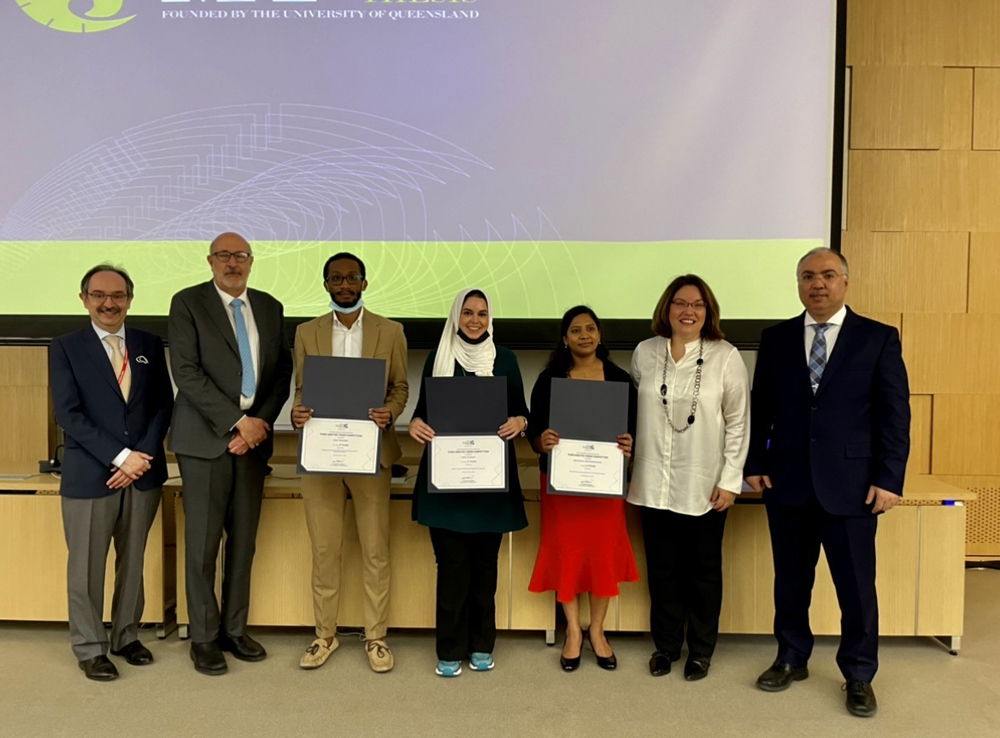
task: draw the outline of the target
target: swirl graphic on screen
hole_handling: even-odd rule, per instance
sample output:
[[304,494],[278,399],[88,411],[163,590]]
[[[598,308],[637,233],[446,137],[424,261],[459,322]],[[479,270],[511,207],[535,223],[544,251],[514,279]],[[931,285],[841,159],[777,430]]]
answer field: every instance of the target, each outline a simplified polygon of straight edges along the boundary
[[70,33],[93,33],[112,29],[120,26],[133,19],[134,15],[121,18],[115,18],[122,10],[125,0],[92,0],[93,8],[80,17],[70,8],[71,0],[28,0],[24,2],[19,2],[19,7],[31,18],[41,24],[54,30]]
[[[487,162],[437,135],[394,120],[357,111],[316,105],[261,103],[193,110],[154,120],[115,134],[75,154],[33,184],[0,220],[0,257],[10,265],[32,258],[37,243],[104,244],[101,253],[131,265],[139,261],[147,282],[183,286],[205,278],[204,252],[209,241],[222,231],[238,230],[255,245],[255,286],[280,292],[288,315],[302,315],[327,305],[317,283],[320,266],[332,250],[356,250],[379,278],[367,295],[389,314],[437,317],[445,313],[457,291],[473,283],[509,296],[513,304],[555,311],[559,287],[580,283],[567,246],[540,207],[525,219],[512,214],[510,224],[497,226],[485,218],[467,225],[436,214],[430,194],[459,197],[470,182],[495,173]],[[438,228],[447,227],[455,236],[442,238]]]

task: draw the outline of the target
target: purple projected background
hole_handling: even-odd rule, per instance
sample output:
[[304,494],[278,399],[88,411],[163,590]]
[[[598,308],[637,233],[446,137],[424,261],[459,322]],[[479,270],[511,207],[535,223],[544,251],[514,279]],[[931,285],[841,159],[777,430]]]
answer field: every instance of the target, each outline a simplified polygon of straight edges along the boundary
[[[469,231],[482,236],[485,223],[538,222],[540,211],[566,241],[637,241],[824,238],[828,231],[832,17],[830,0],[627,0],[480,0],[466,4],[386,6],[361,0],[206,2],[126,2],[117,17],[136,16],[116,29],[67,34],[33,21],[14,1],[0,5],[0,135],[5,142],[0,179],[0,242],[80,240],[204,240],[240,218],[251,240],[467,240]],[[370,10],[475,10],[477,18],[370,18]],[[303,10],[356,10],[360,18],[265,17]],[[226,13],[225,18],[163,17],[193,11]],[[79,16],[93,3],[62,1]]]

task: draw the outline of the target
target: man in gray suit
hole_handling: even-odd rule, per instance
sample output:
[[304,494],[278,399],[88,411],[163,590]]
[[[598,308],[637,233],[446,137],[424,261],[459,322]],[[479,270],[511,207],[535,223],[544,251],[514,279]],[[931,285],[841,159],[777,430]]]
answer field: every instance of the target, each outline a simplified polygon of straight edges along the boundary
[[[228,670],[223,650],[244,661],[261,661],[267,654],[262,646],[246,634],[251,572],[268,459],[273,449],[271,427],[289,395],[292,362],[281,303],[268,294],[245,287],[254,261],[250,244],[237,233],[223,233],[212,242],[208,258],[214,280],[182,290],[173,297],[168,318],[170,361],[178,393],[174,409],[170,447],[177,457],[183,481],[183,496],[186,519],[186,585],[192,642],[190,654],[197,671],[213,676]],[[223,531],[227,534],[224,562],[221,611],[214,592],[217,555]]]

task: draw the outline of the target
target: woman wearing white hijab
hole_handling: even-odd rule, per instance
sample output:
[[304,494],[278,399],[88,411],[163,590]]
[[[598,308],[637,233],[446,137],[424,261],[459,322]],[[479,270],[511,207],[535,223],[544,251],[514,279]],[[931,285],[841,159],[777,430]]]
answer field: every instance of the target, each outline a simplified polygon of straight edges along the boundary
[[[435,673],[448,677],[460,675],[462,660],[468,657],[470,668],[479,671],[493,669],[492,652],[496,641],[495,612],[498,554],[504,533],[527,527],[514,450],[510,445],[507,455],[509,488],[508,493],[482,493],[428,494],[427,453],[422,457],[413,498],[413,519],[429,528],[438,568],[436,622],[438,666]],[[504,376],[507,380],[508,419],[496,432],[509,443],[526,430],[527,412],[521,374],[514,353],[493,343],[492,305],[482,290],[468,289],[457,295],[437,349],[429,354],[422,376]],[[433,441],[434,431],[426,422],[426,390],[422,382],[418,403],[409,427],[410,436],[422,444]]]

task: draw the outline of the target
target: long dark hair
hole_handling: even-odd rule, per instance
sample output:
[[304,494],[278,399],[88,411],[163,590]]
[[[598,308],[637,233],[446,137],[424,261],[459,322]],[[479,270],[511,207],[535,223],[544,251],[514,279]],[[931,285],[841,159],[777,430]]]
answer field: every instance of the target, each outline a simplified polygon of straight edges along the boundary
[[[566,337],[571,324],[575,318],[581,315],[587,315],[592,318],[599,331],[601,331],[601,322],[597,315],[589,306],[579,305],[568,310],[562,318],[560,339],[550,356],[546,369],[556,376],[566,377],[573,366],[573,356],[568,346],[562,339]],[[595,356],[605,364],[613,364],[608,350],[603,341],[598,344]]]

